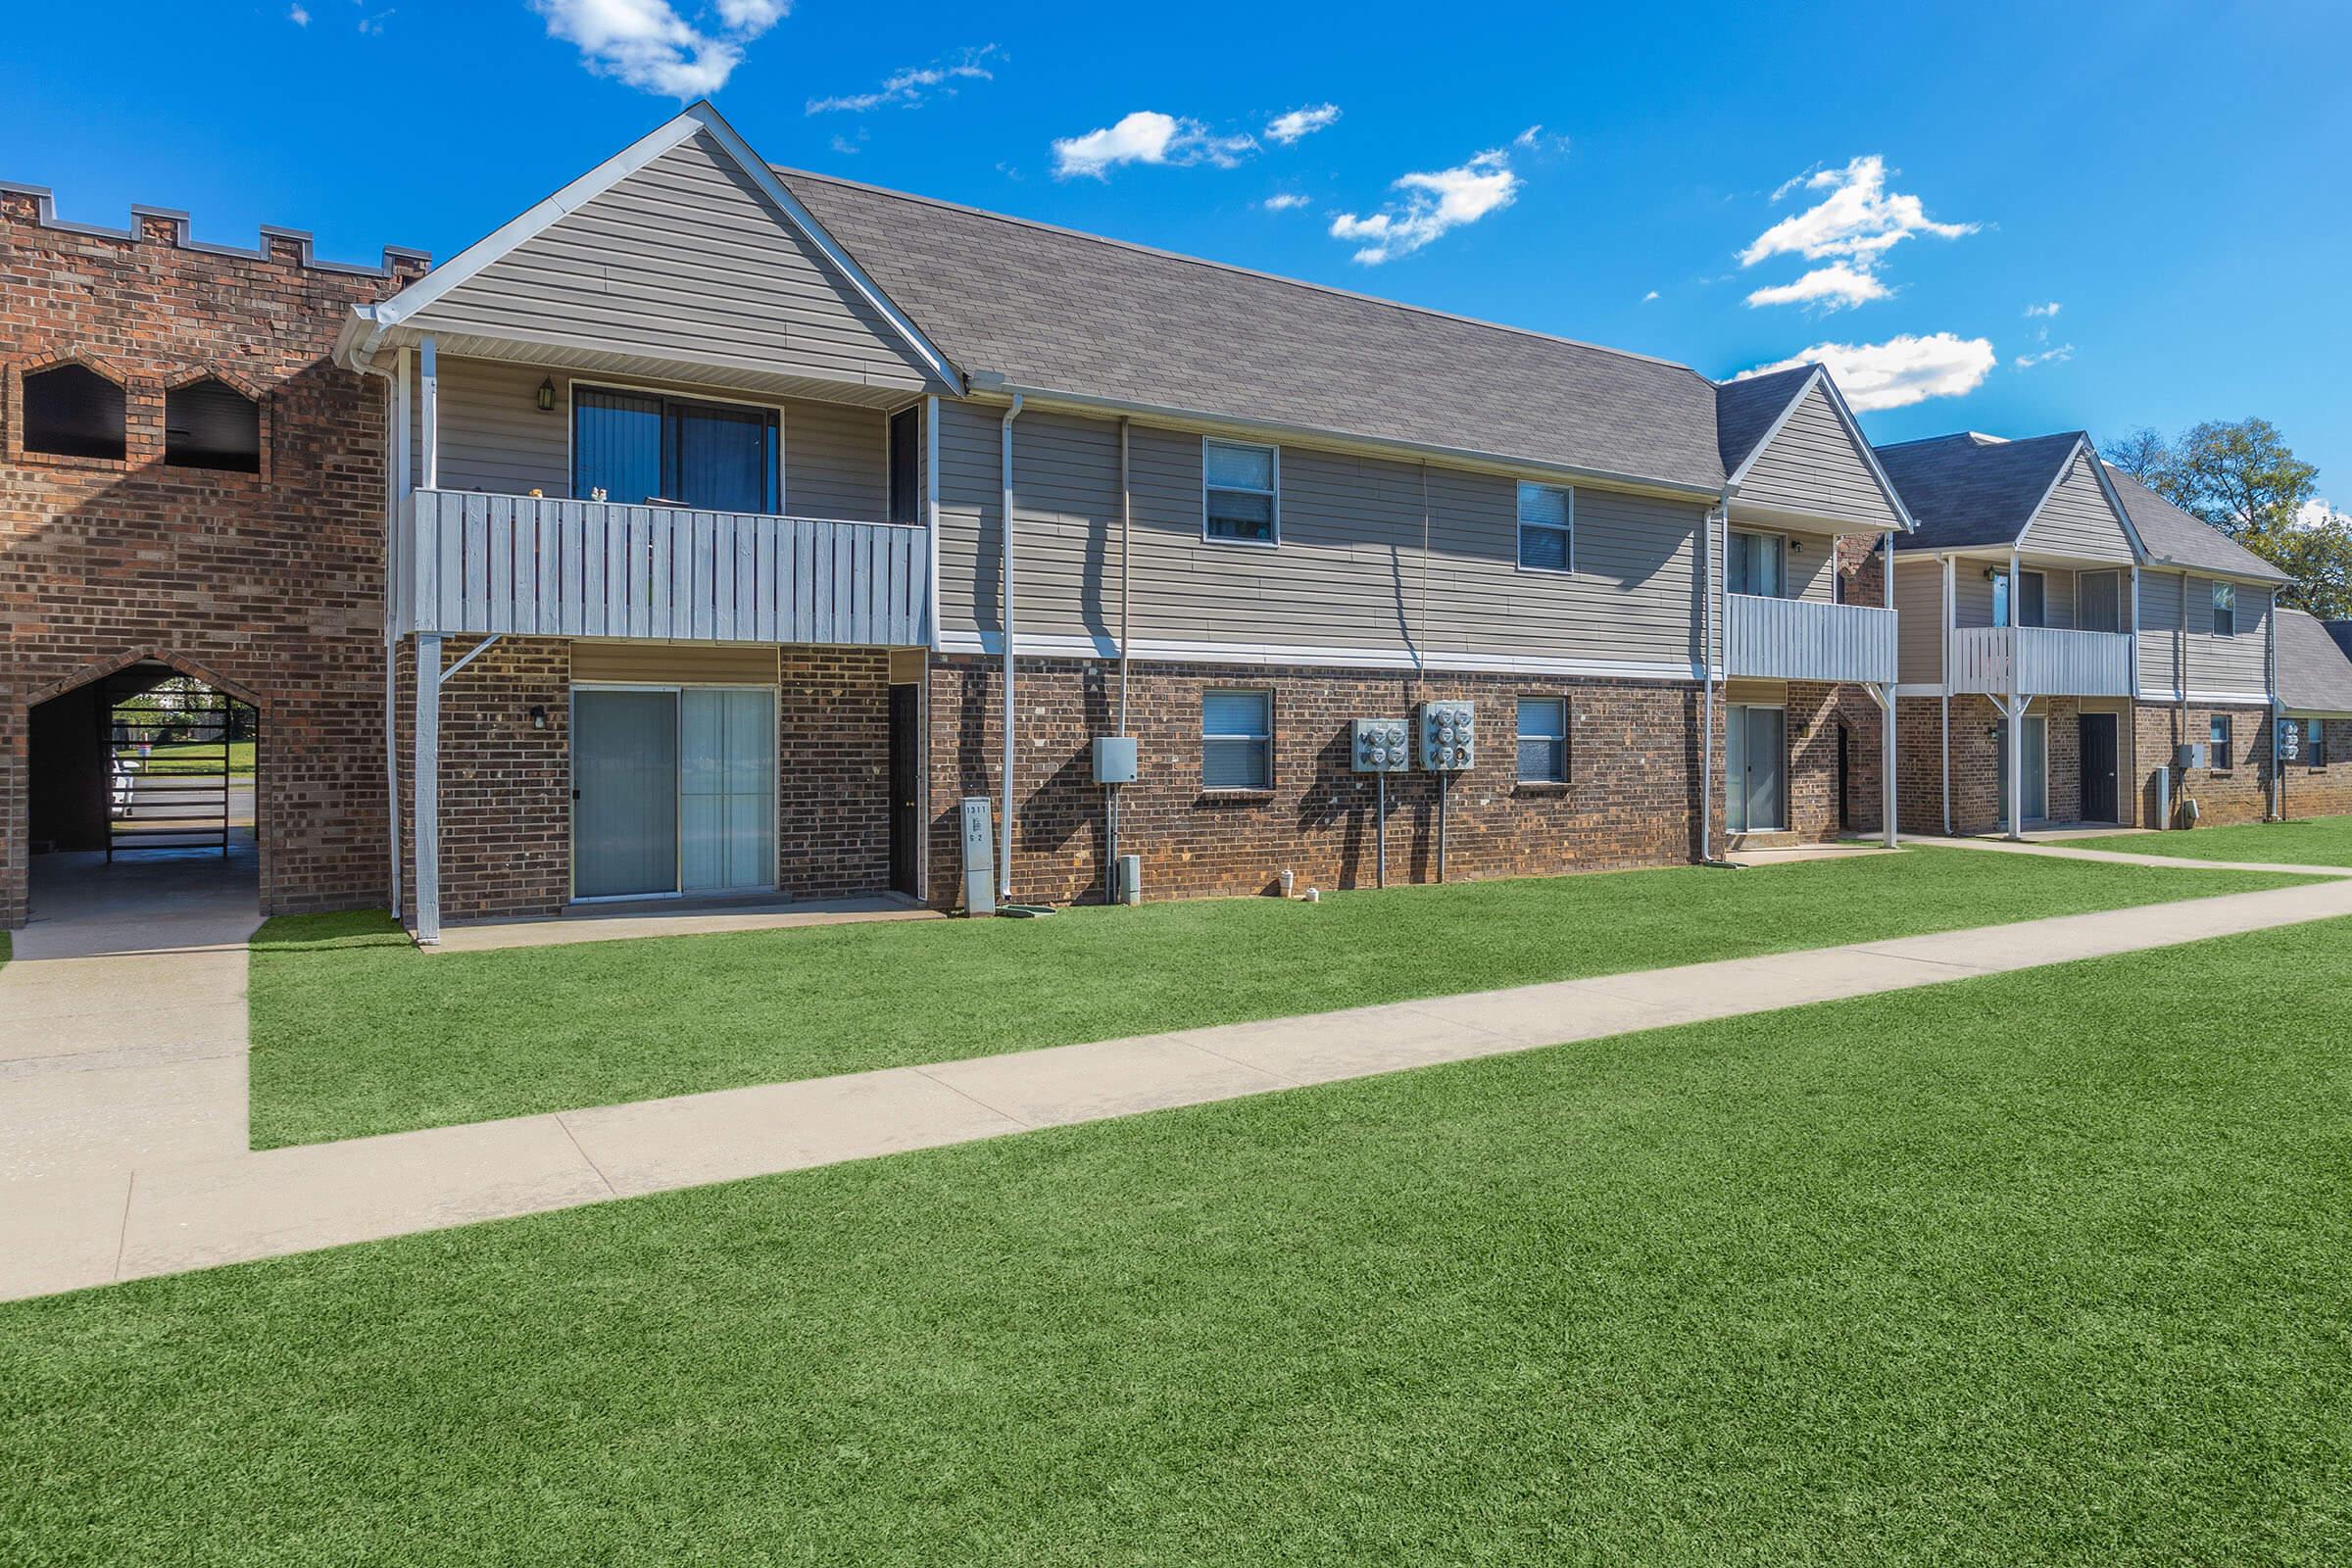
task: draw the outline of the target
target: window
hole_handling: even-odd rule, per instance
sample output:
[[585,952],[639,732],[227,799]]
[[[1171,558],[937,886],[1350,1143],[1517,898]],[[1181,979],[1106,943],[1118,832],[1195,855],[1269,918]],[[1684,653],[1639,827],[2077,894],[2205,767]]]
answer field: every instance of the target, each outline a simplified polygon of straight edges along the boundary
[[1518,563],[1525,569],[1569,571],[1573,564],[1573,492],[1570,488],[1523,482],[1517,486]]
[[1786,545],[1782,536],[1736,530],[1730,534],[1726,564],[1727,592],[1763,597],[1784,597],[1786,592]]
[[2214,636],[2227,637],[2235,636],[2235,610],[2234,585],[2215,580],[2211,585],[2211,600],[2212,631]]
[[1207,440],[1203,442],[1204,501],[1204,536],[1209,539],[1271,545],[1279,543],[1278,454],[1274,447]]
[[2325,721],[2317,718],[2283,720],[2288,733],[2284,738],[2291,750],[2285,760],[2315,769],[2327,767]]
[[2215,714],[2209,718],[2209,766],[2216,770],[2229,770],[2232,767],[2231,754],[2232,720],[2230,715]]
[[76,364],[65,364],[23,376],[23,448],[30,453],[122,461],[125,457],[125,399],[122,387],[87,367]]
[[1991,571],[1986,574],[1990,578],[1992,597],[1990,624],[1994,627],[2006,627],[2012,624],[2010,610],[2011,597],[2009,575],[2003,571]]
[[208,377],[166,391],[166,461],[168,465],[250,473],[260,472],[260,405],[218,378]]
[[778,417],[774,410],[748,406],[699,403],[653,394],[576,386],[574,399],[573,494],[578,499],[597,499],[596,491],[613,503],[670,505],[742,513],[774,513],[779,509]]
[[2120,634],[2123,628],[2121,612],[2122,582],[2119,572],[2082,573],[2079,579],[2078,624],[2082,630]]
[[912,523],[919,520],[917,493],[919,421],[917,409],[909,407],[890,416],[888,424],[888,474],[887,520],[897,523]]
[[1559,698],[1521,698],[1517,705],[1517,777],[1521,782],[1557,783],[1566,782],[1566,701]]
[[2046,577],[2042,572],[2020,572],[2017,599],[2018,624],[2027,627],[2041,627],[2046,625]]
[[1202,786],[1208,790],[1263,790],[1272,788],[1271,756],[1272,720],[1271,692],[1262,689],[1209,690],[1203,697]]

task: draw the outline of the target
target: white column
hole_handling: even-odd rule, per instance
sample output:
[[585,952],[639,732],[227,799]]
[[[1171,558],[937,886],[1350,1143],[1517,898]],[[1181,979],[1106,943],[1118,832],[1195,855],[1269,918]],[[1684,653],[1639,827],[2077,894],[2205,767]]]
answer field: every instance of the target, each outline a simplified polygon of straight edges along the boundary
[[416,862],[415,928],[419,944],[437,944],[441,937],[438,873],[438,697],[441,680],[443,638],[439,633],[421,633],[416,638],[414,755],[415,777],[413,813]]
[[431,336],[421,338],[419,349],[419,383],[421,484],[426,489],[438,489],[438,421],[436,342]]
[[385,567],[384,760],[386,768],[390,911],[397,921],[403,912],[404,885],[399,819],[402,796],[397,754],[396,652],[410,604],[407,559],[413,527],[412,505],[410,351],[403,347],[393,356],[386,451],[388,508]]
[[2021,586],[2019,551],[2012,549],[2005,590],[2008,632],[2009,717],[2007,725],[2010,820],[2008,838],[2022,840],[2022,730],[2026,705],[2020,686],[2022,660],[2020,621]]

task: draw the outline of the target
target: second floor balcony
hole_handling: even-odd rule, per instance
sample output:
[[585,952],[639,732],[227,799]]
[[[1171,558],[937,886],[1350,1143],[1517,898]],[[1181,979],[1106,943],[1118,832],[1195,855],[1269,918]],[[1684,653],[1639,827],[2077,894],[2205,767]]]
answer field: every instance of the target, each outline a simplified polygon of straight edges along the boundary
[[1726,595],[1726,646],[1728,672],[1731,676],[1828,682],[1892,683],[1895,678],[1897,652],[1897,616],[1893,611],[1797,599],[1733,593]]
[[2121,697],[2133,695],[2132,641],[2128,634],[2033,626],[1961,627],[1952,632],[1951,690],[1964,694]]
[[421,489],[409,497],[394,549],[394,612],[401,631],[833,645],[918,646],[930,640],[930,538],[920,526]]

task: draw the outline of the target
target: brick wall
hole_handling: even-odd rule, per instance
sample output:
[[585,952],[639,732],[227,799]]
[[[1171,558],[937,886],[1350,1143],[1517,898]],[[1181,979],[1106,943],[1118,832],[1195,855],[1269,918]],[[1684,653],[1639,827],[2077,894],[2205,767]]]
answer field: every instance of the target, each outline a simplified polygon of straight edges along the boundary
[[[146,214],[135,235],[114,237],[50,227],[43,198],[0,191],[0,927],[22,924],[26,906],[30,706],[143,658],[164,662],[254,702],[261,714],[257,787],[263,907],[274,911],[350,906],[382,900],[386,869],[382,742],[382,417],[378,388],[327,362],[347,306],[386,295],[398,280],[312,265],[304,237],[274,233],[256,257],[192,250],[175,216]],[[87,364],[125,387],[125,459],[52,457],[24,451],[23,375],[68,359]],[[165,389],[209,373],[257,396],[262,404],[263,472],[250,474],[172,466],[163,462]]]
[[[1409,717],[1420,700],[1466,699],[1477,703],[1478,766],[1449,786],[1446,867],[1449,880],[1689,862],[1697,853],[1699,688],[1681,685],[1502,675],[1413,675],[1378,672],[1150,663],[1134,669],[1129,730],[1139,738],[1142,781],[1121,791],[1121,851],[1142,856],[1146,897],[1265,893],[1287,867],[1300,889],[1369,886],[1376,880],[1374,780],[1349,771],[1348,720],[1359,716]],[[1115,731],[1116,666],[1089,661],[1022,660],[1018,669],[1014,892],[1020,899],[1057,902],[1100,898],[1102,874],[1104,791],[1091,782],[1091,738]],[[943,908],[960,903],[959,797],[999,797],[1001,666],[995,660],[957,655],[933,662],[930,677],[931,898]],[[1204,792],[1200,786],[1200,707],[1208,688],[1270,687],[1275,710],[1273,788],[1260,792]],[[1436,880],[1438,784],[1419,771],[1390,777],[1388,872],[1392,884]],[[1516,699],[1564,696],[1570,709],[1567,783],[1516,782]]]
[[2352,720],[2330,719],[2323,721],[2326,762],[2316,768],[2307,762],[2287,764],[2285,781],[2285,814],[2291,818],[2352,813]]
[[779,700],[779,830],[781,889],[797,897],[829,897],[874,893],[888,888],[890,870],[889,730],[889,655],[885,649],[783,649]]
[[[2157,774],[2170,765],[2181,741],[2207,743],[2214,714],[2229,714],[2231,721],[2231,767],[2192,769],[2173,775],[2171,792],[2176,810],[2183,794],[2198,800],[2201,825],[2262,821],[2270,814],[2271,741],[2269,709],[2259,706],[2191,704],[2184,710],[2174,704],[2140,704],[2135,776],[2145,823],[2170,827],[2156,820]],[[2290,800],[2290,806],[2301,815],[2304,808]]]

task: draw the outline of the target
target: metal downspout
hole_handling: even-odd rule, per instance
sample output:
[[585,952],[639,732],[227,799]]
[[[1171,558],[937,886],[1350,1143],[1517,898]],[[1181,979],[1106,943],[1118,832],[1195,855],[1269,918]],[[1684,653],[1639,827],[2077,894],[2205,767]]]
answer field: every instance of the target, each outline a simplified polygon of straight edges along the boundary
[[1003,612],[1002,805],[1000,825],[999,877],[1001,902],[1011,903],[1012,889],[1015,738],[1013,449],[1012,425],[1023,408],[1022,394],[1014,393],[1001,423],[1001,537]]
[[[1131,419],[1122,416],[1118,421],[1121,512],[1119,662],[1116,734],[1123,738],[1128,735],[1132,593],[1131,570],[1132,502],[1131,473]],[[1119,785],[1108,785],[1107,816],[1108,858],[1105,882],[1105,903],[1118,903],[1119,827]]]
[[1712,817],[1715,799],[1716,714],[1715,680],[1718,620],[1716,597],[1717,560],[1714,528],[1719,515],[1725,525],[1728,551],[1728,504],[1733,491],[1729,484],[1721,491],[1715,511],[1702,521],[1700,559],[1702,593],[1702,729],[1701,863],[1713,863]]

